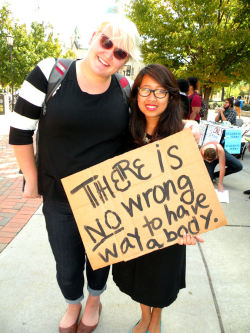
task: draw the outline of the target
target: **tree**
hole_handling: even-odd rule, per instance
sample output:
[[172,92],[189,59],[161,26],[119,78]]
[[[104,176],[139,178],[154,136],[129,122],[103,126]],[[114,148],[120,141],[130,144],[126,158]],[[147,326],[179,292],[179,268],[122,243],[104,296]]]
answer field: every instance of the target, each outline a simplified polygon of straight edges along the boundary
[[248,81],[250,77],[249,54],[250,39],[249,24],[249,0],[211,0],[207,1],[199,0],[135,0],[130,2],[127,8],[128,16],[135,22],[142,37],[142,52],[145,63],[157,62],[165,65],[171,69],[177,77],[198,76],[203,87],[204,97],[207,102],[213,87],[228,86],[231,82],[236,83],[242,80]]
[[64,55],[63,53],[63,58],[66,58],[77,59],[77,56],[75,52],[69,49],[69,51],[68,49]]
[[8,84],[11,80],[10,75],[10,52],[7,43],[7,36],[12,33],[12,23],[9,17],[9,13],[7,8],[3,7],[0,12],[0,57],[1,61],[0,72],[0,84],[4,87],[8,81]]
[[14,87],[19,88],[27,75],[39,61],[47,57],[58,57],[62,54],[62,49],[58,39],[54,37],[52,26],[42,23],[32,22],[29,33],[25,24],[19,24],[11,19],[9,10],[5,5],[0,11],[0,56],[1,60],[0,73],[0,84],[5,87],[11,84],[10,63],[10,51],[7,42],[7,35],[11,34],[14,38],[13,53],[13,69]]

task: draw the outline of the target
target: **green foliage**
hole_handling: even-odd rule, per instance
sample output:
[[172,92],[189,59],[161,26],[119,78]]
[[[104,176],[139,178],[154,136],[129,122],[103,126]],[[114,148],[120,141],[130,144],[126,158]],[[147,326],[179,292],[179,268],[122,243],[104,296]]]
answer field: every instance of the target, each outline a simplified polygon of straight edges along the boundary
[[77,59],[77,55],[71,50],[66,50],[68,51],[64,54],[63,54],[62,58]]
[[209,105],[211,109],[216,109],[218,107],[222,107],[224,103],[224,101],[220,101],[212,102],[214,101],[209,101]]
[[2,81],[3,82],[10,81],[10,53],[9,48],[7,44],[7,35],[12,34],[12,28],[11,21],[9,18],[9,13],[6,7],[3,7],[0,12],[0,57],[1,61],[0,72],[0,85]]
[[236,97],[240,95],[244,98],[245,96],[249,96],[250,94],[250,83],[249,83],[242,81],[234,85],[230,86],[225,89],[226,96],[234,96]]
[[249,52],[250,43],[249,0],[211,0],[207,1],[197,0],[132,0],[127,8],[128,16],[135,22],[142,37],[142,51],[145,63],[159,62],[165,65],[171,69],[177,77],[198,76],[203,86],[204,91],[221,86],[227,86],[232,82],[236,83],[242,80],[248,81],[250,77]]
[[13,52],[13,70],[14,86],[16,89],[20,87],[24,79],[39,61],[47,57],[58,57],[62,54],[62,49],[58,39],[54,37],[52,26],[47,26],[42,23],[33,22],[29,32],[25,24],[21,25],[17,23],[10,17],[10,13],[7,7],[3,6],[0,10],[0,56],[1,60],[0,75],[0,85],[3,87],[9,86],[11,83],[10,56],[10,48],[7,44],[6,36],[10,34],[14,37]]

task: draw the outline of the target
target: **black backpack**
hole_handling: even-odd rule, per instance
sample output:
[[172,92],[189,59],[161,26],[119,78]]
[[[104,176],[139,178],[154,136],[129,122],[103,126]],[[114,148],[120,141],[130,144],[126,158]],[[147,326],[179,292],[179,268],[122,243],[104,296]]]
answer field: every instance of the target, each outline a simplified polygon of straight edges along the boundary
[[[47,111],[47,107],[46,106],[49,100],[59,88],[69,69],[74,60],[70,59],[63,58],[61,59],[58,58],[55,63],[51,71],[48,81],[48,86],[47,91],[43,105],[43,115],[45,116]],[[124,102],[129,106],[130,86],[128,80],[123,76],[115,72],[115,76],[118,82],[123,94]]]
[[240,107],[241,104],[239,99],[236,99],[234,103],[235,106]]

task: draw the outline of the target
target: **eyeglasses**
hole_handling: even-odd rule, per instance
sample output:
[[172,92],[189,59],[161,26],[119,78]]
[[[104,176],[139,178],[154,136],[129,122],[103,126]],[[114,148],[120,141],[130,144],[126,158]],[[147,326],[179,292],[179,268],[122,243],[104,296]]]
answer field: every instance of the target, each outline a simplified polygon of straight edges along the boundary
[[158,89],[154,89],[144,88],[138,87],[138,92],[140,96],[145,97],[149,96],[152,91],[154,95],[154,96],[159,99],[161,99],[165,97],[166,97],[166,96],[168,92],[168,90]]
[[[105,49],[111,49],[114,45],[111,39],[105,35],[103,34],[102,33],[100,40],[100,45]],[[124,50],[120,48],[115,48],[113,52],[115,58],[119,60],[122,60],[126,58],[130,54]]]

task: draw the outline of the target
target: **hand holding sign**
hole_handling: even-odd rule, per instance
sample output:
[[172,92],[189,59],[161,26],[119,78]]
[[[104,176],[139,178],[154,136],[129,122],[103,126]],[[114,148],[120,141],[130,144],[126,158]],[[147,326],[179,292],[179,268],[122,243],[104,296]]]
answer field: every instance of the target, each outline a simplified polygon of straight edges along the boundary
[[195,235],[195,236],[189,234],[183,233],[182,239],[179,239],[178,244],[181,245],[196,245],[196,243],[197,241],[203,243],[204,241],[199,235]]

